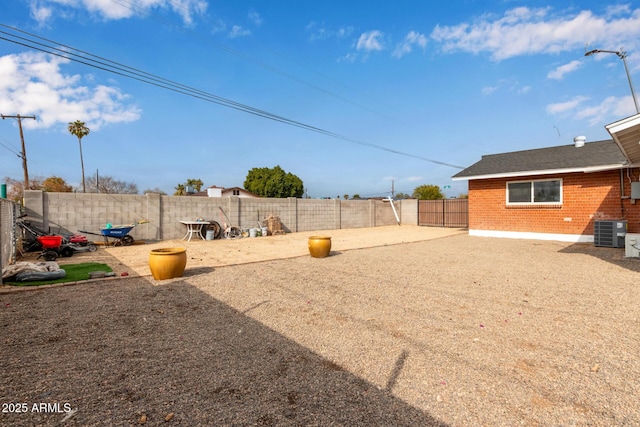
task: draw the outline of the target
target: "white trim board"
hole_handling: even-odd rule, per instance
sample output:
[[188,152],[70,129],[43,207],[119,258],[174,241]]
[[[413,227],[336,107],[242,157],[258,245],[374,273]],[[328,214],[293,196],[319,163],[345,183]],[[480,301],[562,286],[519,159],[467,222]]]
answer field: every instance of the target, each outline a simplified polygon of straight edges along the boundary
[[502,238],[524,239],[539,240],[547,240],[577,243],[594,243],[594,235],[564,234],[545,233],[529,232],[517,232],[494,230],[481,230],[469,229],[469,235],[472,236]]

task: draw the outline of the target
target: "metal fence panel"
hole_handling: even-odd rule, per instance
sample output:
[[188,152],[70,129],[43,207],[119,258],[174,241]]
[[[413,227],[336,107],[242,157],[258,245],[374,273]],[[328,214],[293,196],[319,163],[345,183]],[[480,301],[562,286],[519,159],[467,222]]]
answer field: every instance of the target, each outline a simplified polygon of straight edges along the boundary
[[468,228],[468,199],[443,199],[439,200],[418,200],[418,225],[443,227],[464,228]]

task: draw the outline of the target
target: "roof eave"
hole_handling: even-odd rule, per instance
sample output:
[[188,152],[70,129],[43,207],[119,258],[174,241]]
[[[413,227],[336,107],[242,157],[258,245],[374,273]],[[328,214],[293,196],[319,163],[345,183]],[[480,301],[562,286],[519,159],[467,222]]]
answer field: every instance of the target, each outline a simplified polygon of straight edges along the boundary
[[603,165],[574,168],[540,170],[524,171],[518,171],[490,174],[461,177],[452,177],[452,180],[456,181],[473,180],[485,179],[506,178],[524,177],[528,176],[560,174],[575,173],[589,173],[620,169],[631,166],[628,164],[612,164],[608,165]]
[[640,114],[637,114],[605,126],[606,129],[612,137],[614,141],[627,159],[633,163],[640,161]]

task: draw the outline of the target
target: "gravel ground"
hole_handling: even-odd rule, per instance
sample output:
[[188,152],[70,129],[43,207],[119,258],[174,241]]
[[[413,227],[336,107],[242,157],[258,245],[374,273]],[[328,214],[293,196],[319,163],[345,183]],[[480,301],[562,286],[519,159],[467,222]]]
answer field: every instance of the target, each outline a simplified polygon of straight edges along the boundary
[[[25,291],[0,289],[3,337],[0,395],[2,425],[108,425],[238,425],[611,426],[640,426],[639,284],[640,259],[624,259],[624,251],[579,244],[471,237],[461,231],[403,226],[330,231],[334,245],[331,257],[318,260],[305,255],[307,233],[235,241],[167,242],[104,250],[67,259],[76,262],[89,257],[109,263],[118,272],[127,271],[134,277]],[[150,247],[185,245],[189,258],[184,278],[154,282],[144,264]]]

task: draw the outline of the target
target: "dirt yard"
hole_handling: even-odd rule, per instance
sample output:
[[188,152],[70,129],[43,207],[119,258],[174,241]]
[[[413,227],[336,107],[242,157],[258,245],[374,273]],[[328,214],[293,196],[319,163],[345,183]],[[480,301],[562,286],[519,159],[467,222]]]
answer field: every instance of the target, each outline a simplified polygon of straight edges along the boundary
[[[639,284],[640,259],[624,259],[624,251],[583,244],[469,237],[464,231],[409,226],[327,231],[334,243],[330,258],[309,258],[305,242],[312,232],[232,241],[176,241],[103,249],[93,254],[75,254],[68,262],[101,261],[133,277],[30,290],[0,289],[0,308],[3,325],[3,368],[0,374],[1,425],[184,425],[278,425],[567,426],[640,425],[640,367]],[[150,248],[186,246],[189,261],[183,278],[154,282],[146,265]]]

